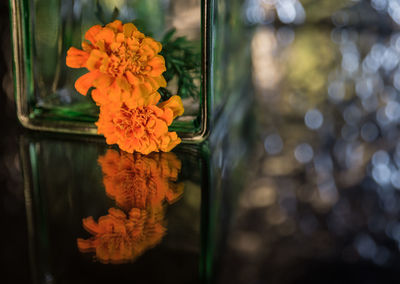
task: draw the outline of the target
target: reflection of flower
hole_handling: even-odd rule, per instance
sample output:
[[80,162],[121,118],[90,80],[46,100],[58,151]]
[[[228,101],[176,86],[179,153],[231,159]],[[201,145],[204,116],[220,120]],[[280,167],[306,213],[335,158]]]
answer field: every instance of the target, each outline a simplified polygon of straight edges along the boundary
[[117,151],[109,150],[105,155],[99,158],[99,164],[101,165],[104,177],[103,179],[106,191],[109,196],[116,200],[117,205],[126,210],[133,208],[137,208],[144,209],[150,207],[154,208],[161,207],[165,200],[170,204],[177,200],[182,194],[183,190],[183,183],[178,184],[174,182],[178,179],[178,173],[181,167],[181,163],[173,153],[153,153],[147,156],[136,154],[131,155],[126,153],[119,154]]
[[82,252],[95,252],[97,259],[103,263],[124,263],[133,260],[149,249],[160,243],[166,231],[165,222],[165,203],[171,204],[179,199],[183,192],[183,183],[176,183],[181,166],[180,160],[172,153],[153,153],[146,156],[138,153],[130,154],[109,149],[104,156],[99,157],[99,163],[102,169],[106,191],[126,213],[119,209],[110,208],[107,215],[100,217],[96,223],[91,216],[83,220],[83,226],[92,236],[88,239],[77,238],[78,249]]
[[166,87],[166,82],[162,74],[166,70],[164,59],[159,53],[162,47],[160,43],[138,31],[136,27],[131,23],[123,24],[117,20],[103,27],[96,25],[90,28],[85,35],[85,40],[82,44],[82,50],[72,47],[68,51],[66,61],[67,66],[74,68],[80,68],[85,67],[90,71],[78,79],[75,84],[77,91],[85,96],[90,87],[94,87],[102,91],[92,98],[99,104],[103,103],[106,95],[113,102],[120,104],[124,103],[131,107],[131,104],[136,102],[141,97],[146,98],[154,93],[160,87]]
[[97,223],[90,217],[83,219],[84,228],[94,236],[86,240],[78,238],[77,241],[80,252],[88,252],[92,251],[96,252],[96,256],[99,261],[105,263],[121,263],[134,260],[138,256],[148,249],[153,247],[159,243],[164,235],[166,230],[162,224],[164,216],[164,212],[162,210],[156,213],[154,212],[149,213],[148,211],[135,208],[131,209],[128,216],[119,209],[111,208],[108,215],[100,217]]
[[101,107],[101,114],[98,122],[96,123],[98,127],[98,132],[104,135],[108,144],[118,144],[121,149],[131,153],[135,151],[145,154],[155,151],[158,152],[159,150],[167,152],[180,143],[180,139],[175,132],[169,132],[168,127],[172,122],[175,117],[183,113],[183,108],[181,99],[177,96],[173,96],[169,100],[156,105],[152,104],[136,107],[131,109],[124,104],[117,108],[112,105],[105,105]]

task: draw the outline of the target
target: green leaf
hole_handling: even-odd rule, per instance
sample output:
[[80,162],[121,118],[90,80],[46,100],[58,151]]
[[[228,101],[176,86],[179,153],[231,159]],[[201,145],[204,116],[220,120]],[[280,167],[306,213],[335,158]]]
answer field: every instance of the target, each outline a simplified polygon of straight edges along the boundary
[[193,42],[182,36],[174,38],[175,29],[170,29],[164,36],[161,42],[163,46],[161,53],[164,57],[167,70],[163,75],[167,82],[167,83],[173,79],[176,76],[178,80],[178,95],[182,97],[197,97],[200,91],[199,86],[195,84],[195,79],[200,79],[200,65],[201,61],[200,46],[197,42]]
[[115,21],[119,15],[119,9],[116,7],[114,7],[114,10],[113,10],[111,22]]

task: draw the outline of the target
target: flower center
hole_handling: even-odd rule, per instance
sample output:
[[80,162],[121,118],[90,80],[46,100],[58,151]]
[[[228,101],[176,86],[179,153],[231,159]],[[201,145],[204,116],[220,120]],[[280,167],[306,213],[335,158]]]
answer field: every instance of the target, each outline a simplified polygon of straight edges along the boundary
[[150,119],[153,114],[152,110],[145,107],[138,107],[134,109],[129,109],[124,105],[121,109],[117,117],[113,121],[116,125],[117,129],[124,133],[126,137],[130,137],[138,132],[142,133],[146,131],[146,126]]
[[129,70],[132,74],[137,75],[147,71],[151,70],[151,67],[147,65],[146,56],[141,56],[139,51],[137,48],[133,48],[127,45],[127,43],[122,43],[119,47],[114,49],[109,52],[108,73],[114,77],[119,77],[123,76]]

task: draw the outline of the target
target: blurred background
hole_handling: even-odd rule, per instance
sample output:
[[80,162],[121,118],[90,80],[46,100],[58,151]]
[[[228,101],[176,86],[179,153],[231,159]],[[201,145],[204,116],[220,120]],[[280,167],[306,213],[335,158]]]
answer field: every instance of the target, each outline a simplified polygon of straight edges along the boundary
[[[227,227],[212,279],[216,283],[399,283],[400,277],[400,160],[400,0],[246,0],[234,2],[240,4],[240,21],[243,26],[251,60],[251,86],[245,99],[250,102],[251,119],[245,122],[255,130],[252,137],[242,137],[246,150],[247,166],[240,173],[240,186],[236,194],[229,193],[221,200],[230,204],[223,221]],[[3,83],[0,99],[0,127],[3,135],[0,144],[0,219],[2,230],[1,269],[6,279],[25,282],[29,279],[27,234],[21,169],[18,151],[18,136],[22,129],[17,122],[13,100],[8,5],[2,2],[0,23],[1,42],[0,75]],[[237,145],[227,144],[235,154]]]
[[257,139],[249,182],[239,200],[237,220],[229,240],[230,251],[225,258],[226,269],[221,278],[225,284],[231,278],[250,283],[396,283],[399,278],[396,272],[399,262],[399,165],[399,121],[400,117],[399,98],[399,47],[400,1],[373,0],[347,1],[247,0],[243,7],[244,21],[255,29],[251,42],[252,76],[255,91],[255,114],[258,124]]

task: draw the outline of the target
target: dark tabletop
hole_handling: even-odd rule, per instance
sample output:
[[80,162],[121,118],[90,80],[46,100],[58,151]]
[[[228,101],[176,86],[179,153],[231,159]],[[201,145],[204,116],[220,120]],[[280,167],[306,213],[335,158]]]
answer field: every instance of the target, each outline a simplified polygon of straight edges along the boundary
[[[396,1],[287,1],[281,0],[272,16],[272,1],[243,1],[243,16],[250,33],[253,83],[240,116],[231,115],[229,120],[221,120],[208,140],[198,145],[182,144],[169,154],[127,155],[98,138],[28,131],[20,126],[16,117],[13,94],[7,2],[1,4],[0,32],[1,38],[0,76],[2,85],[0,99],[0,239],[1,283],[291,283],[398,283],[400,279],[400,146],[399,142],[400,102],[400,38],[398,34],[400,21],[400,2]],[[102,254],[102,240],[96,239],[96,224],[114,222],[117,215],[135,222],[139,236],[132,256],[110,258]],[[150,205],[147,215],[140,215],[143,197]],[[124,190],[136,187],[135,197],[125,197]],[[124,244],[123,239],[114,242],[118,245]]]

